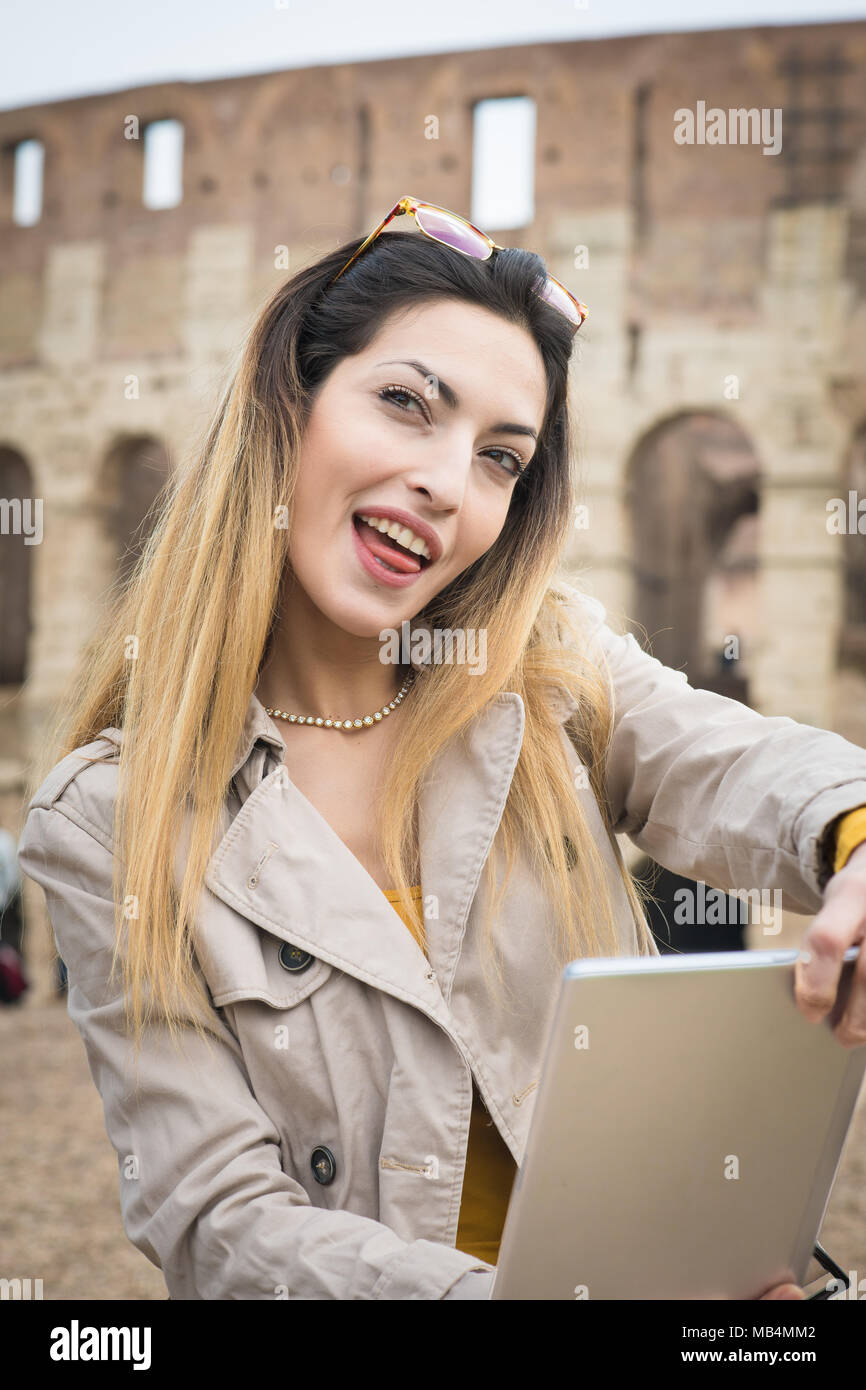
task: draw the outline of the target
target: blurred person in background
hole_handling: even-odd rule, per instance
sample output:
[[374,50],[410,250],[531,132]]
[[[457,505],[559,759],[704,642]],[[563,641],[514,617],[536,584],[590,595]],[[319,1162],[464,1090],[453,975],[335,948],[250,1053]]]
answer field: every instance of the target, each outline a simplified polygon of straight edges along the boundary
[[13,835],[4,828],[0,826],[0,1003],[14,1003],[19,1001],[29,986],[24,969],[22,954],[23,923],[22,914],[21,879],[17,855],[17,843]]

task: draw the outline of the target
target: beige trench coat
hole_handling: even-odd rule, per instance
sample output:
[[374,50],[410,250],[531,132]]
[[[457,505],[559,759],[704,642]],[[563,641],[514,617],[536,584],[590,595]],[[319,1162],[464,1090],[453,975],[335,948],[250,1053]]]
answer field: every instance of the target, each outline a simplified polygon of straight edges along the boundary
[[[120,730],[109,728],[83,751],[109,760],[86,766],[73,753],[57,764],[30,803],[18,857],[23,871],[41,885],[69,980],[68,1011],[80,1031],[119,1165],[122,1220],[130,1241],[161,1269],[173,1299],[430,1299],[487,1297],[493,1268],[455,1248],[470,1119],[473,1075],[498,1130],[518,1164],[526,1146],[546,1030],[562,974],[546,945],[552,923],[523,862],[515,870],[500,925],[511,1010],[488,994],[479,966],[480,875],[502,814],[524,734],[524,705],[516,692],[493,699],[471,725],[464,747],[449,746],[426,781],[420,808],[421,862],[429,961],[366,870],[290,780],[278,729],[252,695],[225,808],[224,833],[210,861],[195,934],[196,959],[210,992],[219,1044],[211,1055],[191,1036],[181,1059],[164,1037],[146,1041],[134,1092],[119,993],[106,985],[114,929],[111,903],[112,821]],[[617,716],[606,783],[618,830],[666,867],[718,887],[781,888],[783,905],[808,914],[818,910],[829,869],[821,853],[821,834],[835,816],[866,802],[866,752],[837,736],[698,690],[606,625],[602,605],[587,599],[595,634],[608,659]],[[577,787],[595,826],[619,903],[622,951],[637,949],[630,913],[592,791]],[[563,728],[563,746],[575,774],[581,765]],[[557,703],[563,722],[573,706],[559,693]]]

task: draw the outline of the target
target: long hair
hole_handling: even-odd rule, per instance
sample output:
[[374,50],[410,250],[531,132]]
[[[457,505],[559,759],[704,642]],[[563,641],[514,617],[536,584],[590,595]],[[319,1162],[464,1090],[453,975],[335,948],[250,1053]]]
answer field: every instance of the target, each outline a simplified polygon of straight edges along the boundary
[[[421,929],[410,895],[417,799],[422,778],[439,753],[500,690],[517,691],[525,705],[525,736],[487,871],[492,907],[484,923],[485,969],[497,963],[494,923],[519,848],[553,910],[559,959],[619,952],[616,910],[600,847],[573,785],[549,695],[559,686],[579,702],[566,727],[589,773],[629,902],[641,951],[652,949],[639,891],[622,860],[605,803],[604,774],[612,727],[610,688],[603,661],[593,662],[567,602],[570,586],[558,569],[572,525],[577,493],[568,387],[573,340],[567,321],[535,293],[546,270],[538,254],[510,247],[481,263],[416,233],[389,232],[376,240],[332,287],[330,281],[363,239],[353,239],[294,274],[278,289],[252,324],[208,428],[171,475],[158,501],[155,524],[134,569],[110,593],[100,625],[82,655],[54,735],[49,764],[90,742],[108,725],[123,729],[114,812],[115,970],[122,959],[127,1018],[138,1049],[142,1028],[157,1015],[175,1039],[184,1024],[207,1036],[208,1014],[190,930],[210,856],[225,829],[223,810],[246,712],[273,634],[284,580],[299,448],[316,390],[340,359],[364,351],[392,312],[445,297],[488,309],[531,333],[543,360],[547,386],[545,415],[532,466],[514,486],[504,527],[492,547],[433,598],[418,617],[438,629],[487,630],[487,669],[480,675],[459,664],[432,664],[415,680],[400,708],[400,739],[379,806],[379,844],[392,881]],[[183,826],[189,826],[187,857],[179,876],[174,859]],[[505,852],[505,874],[495,883],[500,847]]]

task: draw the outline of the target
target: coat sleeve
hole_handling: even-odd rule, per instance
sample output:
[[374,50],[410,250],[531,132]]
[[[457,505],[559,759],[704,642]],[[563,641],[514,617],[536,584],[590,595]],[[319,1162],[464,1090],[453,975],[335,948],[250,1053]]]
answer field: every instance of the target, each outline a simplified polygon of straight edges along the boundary
[[424,1239],[405,1241],[386,1225],[347,1211],[316,1208],[303,1187],[282,1170],[279,1134],[251,1090],[239,1044],[216,1011],[211,1008],[209,1048],[186,1020],[180,1053],[171,1043],[163,1021],[145,1031],[135,1073],[120,987],[107,979],[114,940],[111,849],[89,832],[77,807],[67,816],[60,803],[45,807],[31,805],[19,845],[20,868],[44,889],[57,946],[68,972],[68,1011],[83,1039],[91,1074],[103,1101],[106,1132],[118,1156],[122,1223],[129,1240],[162,1272],[172,1300],[266,1299],[412,1300],[474,1297],[483,1282],[476,1270],[491,1276],[491,1266],[449,1246]]
[[765,717],[736,700],[690,686],[686,673],[667,667],[641,649],[633,635],[617,635],[606,622],[606,611],[597,599],[581,595],[581,618],[595,654],[602,656],[610,677],[614,710],[614,726],[607,767],[606,788],[616,833],[623,833],[666,869],[723,889],[781,889],[783,908],[810,914],[820,909],[823,889],[832,873],[832,822],[843,813],[866,804],[866,751],[836,734],[780,716]]

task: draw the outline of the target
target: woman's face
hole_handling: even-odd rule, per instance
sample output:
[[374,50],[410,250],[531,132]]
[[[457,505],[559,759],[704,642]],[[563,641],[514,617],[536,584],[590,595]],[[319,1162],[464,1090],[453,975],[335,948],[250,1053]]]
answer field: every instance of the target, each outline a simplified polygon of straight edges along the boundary
[[[393,315],[364,352],[341,360],[318,389],[302,444],[288,556],[298,582],[315,607],[338,627],[357,636],[373,636],[420,612],[430,600],[493,545],[504,524],[520,467],[531,466],[547,400],[543,358],[529,333],[490,311],[444,298]],[[414,534],[398,531],[399,551],[380,529],[385,522],[393,530],[404,523]],[[359,520],[361,515],[378,520],[377,528]]]

